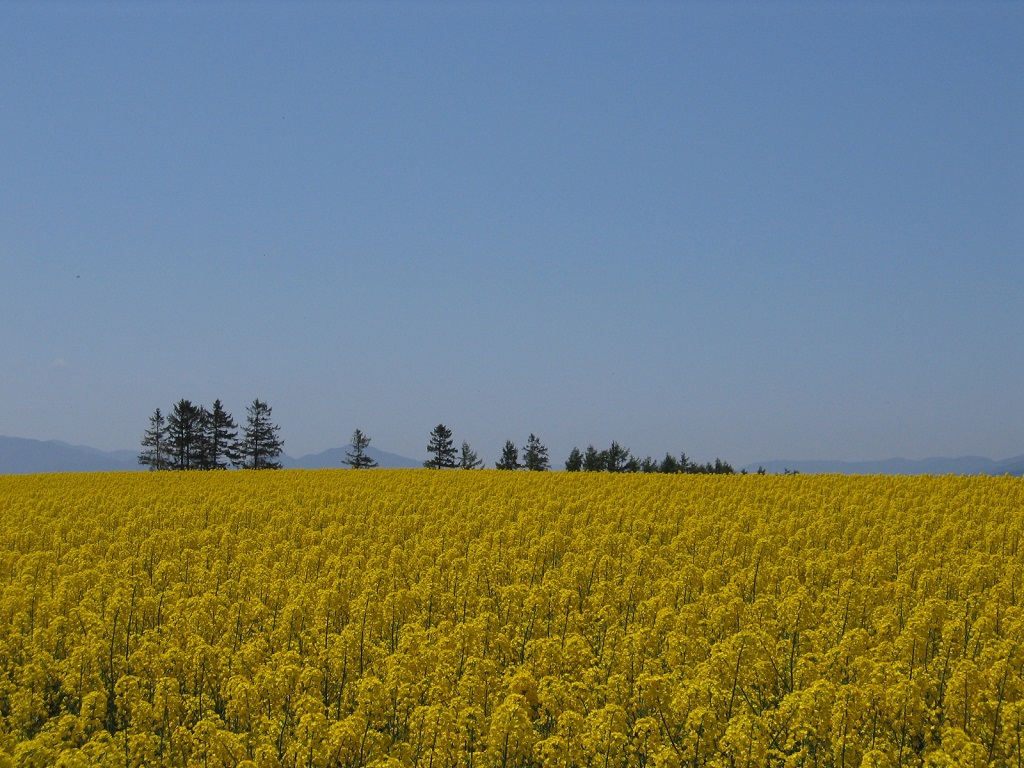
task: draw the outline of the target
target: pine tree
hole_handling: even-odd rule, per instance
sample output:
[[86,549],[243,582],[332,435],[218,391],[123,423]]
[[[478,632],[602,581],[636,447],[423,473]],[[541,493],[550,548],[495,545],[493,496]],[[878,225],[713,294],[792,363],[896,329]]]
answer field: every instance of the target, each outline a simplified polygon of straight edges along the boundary
[[682,471],[679,461],[670,453],[666,453],[665,457],[659,465],[659,472],[664,473],[673,474]]
[[216,460],[213,447],[212,424],[212,414],[203,406],[197,406],[198,410],[195,429],[197,434],[193,454],[193,468],[203,470],[210,470],[214,468]]
[[433,458],[424,461],[424,467],[437,469],[446,468],[454,468],[456,464],[455,460],[456,452],[452,437],[452,431],[443,424],[438,424],[431,432],[431,436],[426,449],[433,454]]
[[649,456],[648,456],[638,462],[638,471],[645,473],[655,473],[660,471],[659,462]]
[[715,474],[735,474],[735,469],[728,462],[716,457],[713,470],[711,471]]
[[476,451],[472,450],[469,444],[465,441],[462,441],[461,450],[458,465],[460,469],[475,469],[482,466],[483,462],[479,459]]
[[359,428],[356,428],[351,438],[350,444],[352,449],[346,452],[346,459],[341,462],[353,469],[374,468],[378,466],[376,461],[364,453],[371,443],[371,438],[363,433]]
[[139,464],[148,466],[152,470],[162,470],[170,468],[170,460],[166,421],[161,411],[158,407],[149,419],[149,427],[145,432],[141,442],[143,450],[138,457]]
[[582,467],[583,471],[594,472],[605,470],[605,455],[597,450],[593,445],[588,445],[583,458],[583,463]]
[[577,447],[573,447],[565,463],[565,471],[576,472],[581,471],[583,467],[583,455]]
[[605,469],[610,472],[616,472],[637,471],[631,468],[631,464],[635,461],[631,455],[629,450],[621,446],[614,440],[609,449],[605,452]]
[[272,423],[271,418],[272,409],[266,402],[260,401],[257,397],[247,409],[247,421],[240,447],[241,466],[251,469],[280,469],[282,465],[277,459],[283,451],[283,441],[279,436],[280,427]]
[[238,434],[238,428],[231,414],[225,410],[220,400],[216,399],[213,404],[213,408],[209,415],[204,448],[206,449],[208,469],[225,469],[230,465],[238,465],[240,460]]
[[518,449],[510,439],[504,445],[500,459],[495,465],[495,469],[506,470],[515,470],[520,469],[522,465],[519,462]]
[[528,438],[523,455],[523,466],[530,471],[546,471],[550,468],[547,448],[541,444],[538,438],[532,432]]
[[202,465],[203,441],[203,410],[186,399],[181,399],[175,405],[167,421],[167,434],[171,468],[181,470],[197,469]]

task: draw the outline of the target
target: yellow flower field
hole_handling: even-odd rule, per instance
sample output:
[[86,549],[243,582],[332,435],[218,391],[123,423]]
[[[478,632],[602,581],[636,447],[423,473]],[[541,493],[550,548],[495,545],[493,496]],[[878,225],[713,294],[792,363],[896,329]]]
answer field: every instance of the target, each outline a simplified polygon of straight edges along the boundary
[[0,766],[685,766],[1024,766],[1024,481],[1014,478],[642,475],[395,470],[86,474],[0,477]]

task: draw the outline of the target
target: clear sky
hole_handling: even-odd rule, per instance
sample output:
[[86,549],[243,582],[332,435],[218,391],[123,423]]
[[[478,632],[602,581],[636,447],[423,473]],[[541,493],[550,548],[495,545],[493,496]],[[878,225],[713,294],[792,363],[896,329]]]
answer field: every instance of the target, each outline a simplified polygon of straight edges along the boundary
[[254,397],[268,401],[291,456],[344,445],[358,426],[382,449],[424,459],[430,428],[442,421],[492,463],[507,438],[521,445],[536,432],[559,468],[573,445],[621,443],[640,455],[686,452],[696,460],[847,459],[977,454],[1003,459],[1024,451],[1024,3],[838,3],[458,3],[2,3],[0,13],[0,434],[134,450],[153,410],[184,398],[208,405],[219,397],[240,422]]

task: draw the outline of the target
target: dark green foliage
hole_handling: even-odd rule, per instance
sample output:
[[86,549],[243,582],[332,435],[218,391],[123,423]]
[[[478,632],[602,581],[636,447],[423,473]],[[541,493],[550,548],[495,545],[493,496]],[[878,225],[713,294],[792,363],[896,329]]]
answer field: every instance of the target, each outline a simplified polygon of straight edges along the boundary
[[205,422],[204,409],[193,404],[188,399],[181,399],[175,405],[167,421],[167,430],[171,468],[181,470],[197,469],[203,467],[203,450]]
[[660,471],[659,463],[651,457],[649,456],[639,461],[639,467],[638,471],[644,473],[655,473]]
[[693,474],[735,474],[735,470],[729,463],[724,461],[717,457],[714,462],[708,462],[704,464],[689,463],[684,471]]
[[500,459],[495,465],[495,469],[506,470],[515,470],[520,469],[522,465],[519,462],[518,450],[515,444],[509,440],[504,445]]
[[167,424],[161,411],[158,407],[150,418],[149,427],[145,432],[141,443],[143,450],[138,457],[139,464],[148,466],[150,470],[164,470],[170,467],[169,445],[167,431]]
[[452,468],[456,466],[456,451],[452,437],[452,431],[443,424],[438,424],[431,432],[430,440],[427,447],[428,451],[433,454],[432,458],[424,462],[424,467],[437,469]]
[[205,424],[205,432],[203,444],[203,467],[209,469],[225,469],[232,465],[238,465],[240,458],[238,444],[238,428],[231,414],[225,410],[220,400],[215,399],[212,411],[208,412],[203,409],[203,417]]
[[528,438],[523,455],[523,466],[530,471],[548,471],[550,467],[547,448],[541,444],[538,438],[532,432]]
[[679,462],[671,453],[667,453],[659,466],[659,471],[662,473],[677,473],[681,471]]
[[720,459],[704,464],[698,464],[691,461],[684,452],[677,458],[668,452],[660,463],[650,456],[640,459],[614,440],[609,448],[599,451],[590,444],[582,455],[575,447],[565,465],[568,471],[600,471],[630,473],[637,472],[652,473],[656,472],[667,473],[732,474],[736,472],[729,463]]
[[473,450],[467,442],[463,441],[461,446],[461,450],[458,465],[462,469],[475,469],[481,467],[483,463],[478,457],[477,452]]
[[581,471],[583,467],[583,455],[577,447],[573,447],[565,463],[565,471],[576,472]]
[[274,424],[271,419],[272,407],[257,398],[247,409],[247,421],[240,447],[241,467],[249,469],[281,469],[281,464],[277,459],[283,451],[283,441],[279,436],[279,426]]
[[603,452],[599,452],[593,445],[588,445],[582,461],[582,470],[590,472],[604,471],[605,467],[605,459]]
[[363,433],[359,428],[356,428],[352,435],[350,443],[351,449],[345,453],[347,458],[341,462],[353,469],[357,469],[374,468],[378,466],[376,461],[364,453],[371,443],[371,438]]
[[604,467],[606,471],[613,472],[624,472],[630,470],[633,458],[629,450],[621,446],[614,440],[609,449],[604,452]]
[[166,422],[158,408],[150,419],[150,426],[144,435],[142,445],[144,449],[139,458],[139,462],[153,469],[223,469],[239,463],[238,427],[219,399],[215,401],[212,412],[183,398],[176,403]]

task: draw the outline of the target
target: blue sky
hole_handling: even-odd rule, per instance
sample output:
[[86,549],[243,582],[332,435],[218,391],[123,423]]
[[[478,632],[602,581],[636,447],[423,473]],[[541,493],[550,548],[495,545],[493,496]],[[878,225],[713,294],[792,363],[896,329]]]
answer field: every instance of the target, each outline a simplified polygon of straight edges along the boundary
[[0,4],[0,434],[83,443],[104,449],[135,448],[153,408],[220,398],[240,421],[253,397],[268,400],[292,456],[343,445],[357,425],[382,449],[424,459],[429,430],[441,421],[493,463],[507,438],[521,444],[534,431],[559,467],[571,447],[619,441],[641,455],[684,451],[701,462],[719,456],[738,465],[777,458],[861,459],[976,454],[1004,458],[1024,451],[1024,3],[26,3]]

